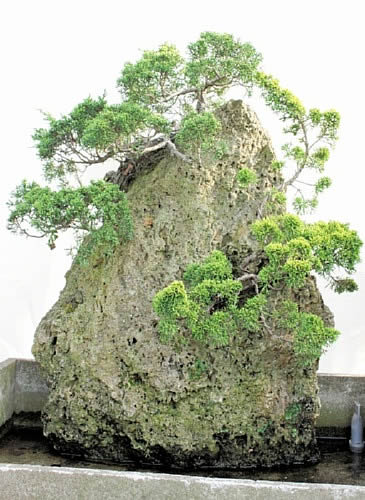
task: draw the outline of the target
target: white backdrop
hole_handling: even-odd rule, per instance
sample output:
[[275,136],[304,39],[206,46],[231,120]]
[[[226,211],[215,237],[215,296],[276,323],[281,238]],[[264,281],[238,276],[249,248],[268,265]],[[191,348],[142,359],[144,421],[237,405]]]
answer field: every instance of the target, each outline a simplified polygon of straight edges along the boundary
[[[1,311],[0,360],[13,356],[29,357],[35,327],[57,298],[64,284],[64,275],[71,263],[63,248],[71,245],[69,237],[65,236],[52,253],[43,241],[22,239],[6,231],[7,208],[5,203],[11,191],[23,178],[40,181],[41,168],[32,145],[31,136],[34,129],[43,125],[39,108],[56,116],[70,111],[72,107],[89,95],[96,97],[106,89],[109,99],[118,99],[115,82],[124,63],[139,56],[140,50],[154,48],[166,41],[174,43],[182,50],[202,32],[207,30],[231,33],[243,41],[250,41],[264,56],[264,69],[279,78],[282,84],[295,92],[307,107],[334,108],[341,112],[342,120],[339,143],[329,162],[328,173],[334,180],[333,187],[323,195],[314,219],[337,219],[351,224],[365,241],[364,202],[364,157],[363,153],[365,105],[363,95],[365,84],[363,65],[363,51],[365,46],[363,1],[309,0],[303,2],[288,0],[201,2],[189,0],[177,2],[159,0],[127,2],[116,1],[66,0],[13,0],[0,6],[1,78],[1,184],[1,226],[0,295]],[[324,288],[324,297],[336,316],[336,326],[344,333],[321,361],[320,371],[347,373],[365,373],[365,357],[363,308],[365,295],[365,267],[363,262],[359,268],[360,292],[339,296]],[[259,105],[258,114],[269,131],[278,150],[281,143],[280,124]]]

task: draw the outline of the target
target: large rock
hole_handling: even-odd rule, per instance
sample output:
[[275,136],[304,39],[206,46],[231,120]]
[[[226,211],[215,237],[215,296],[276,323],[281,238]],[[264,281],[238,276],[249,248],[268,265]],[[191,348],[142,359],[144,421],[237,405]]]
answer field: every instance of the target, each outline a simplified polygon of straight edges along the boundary
[[[274,155],[270,141],[253,112],[239,101],[230,101],[220,113],[223,124],[223,138],[229,143],[229,152],[222,161],[207,155],[200,167],[183,162],[165,153],[148,161],[128,186],[128,196],[135,226],[134,240],[120,247],[108,261],[98,254],[84,269],[74,263],[67,275],[67,281],[58,301],[41,322],[36,332],[33,353],[42,366],[50,385],[50,396],[43,415],[45,434],[61,452],[82,455],[89,458],[119,461],[132,460],[176,466],[209,465],[220,467],[263,465],[317,460],[317,452],[313,428],[318,409],[317,388],[315,370],[300,368],[295,362],[290,341],[282,342],[266,333],[237,335],[227,347],[207,347],[192,340],[186,345],[161,344],[157,332],[157,319],[150,305],[155,293],[174,280],[179,279],[188,264],[201,261],[215,249],[221,250],[232,260],[236,274],[238,263],[256,247],[250,236],[250,224],[256,219],[265,199],[265,190],[280,183],[280,178],[271,168]],[[309,280],[301,297],[303,308],[324,315],[326,310],[313,280]],[[237,185],[236,172],[244,165],[253,166],[259,177],[259,184],[246,192]]]

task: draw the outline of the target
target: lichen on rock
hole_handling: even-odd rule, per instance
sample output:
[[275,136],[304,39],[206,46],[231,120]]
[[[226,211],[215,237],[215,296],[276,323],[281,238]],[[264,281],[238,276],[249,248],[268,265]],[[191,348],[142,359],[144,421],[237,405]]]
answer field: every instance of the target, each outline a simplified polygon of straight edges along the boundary
[[[268,190],[281,184],[280,173],[271,167],[275,156],[269,139],[252,111],[240,101],[230,101],[218,112],[222,125],[221,137],[229,148],[220,160],[212,153],[204,155],[201,165],[191,165],[160,151],[141,166],[139,174],[125,183],[121,174],[108,175],[126,189],[134,224],[134,239],[118,247],[108,259],[101,253],[93,256],[85,268],[75,261],[66,276],[66,285],[57,302],[42,320],[37,329],[33,349],[34,356],[41,365],[50,385],[50,396],[43,414],[44,432],[59,451],[83,456],[94,460],[135,461],[179,467],[201,466],[232,467],[266,466],[318,460],[314,429],[314,422],[319,410],[315,366],[303,367],[296,363],[290,339],[271,336],[265,331],[235,335],[226,347],[211,346],[192,340],[176,344],[161,344],[157,330],[157,318],[152,308],[152,300],[157,292],[176,279],[181,279],[188,264],[202,261],[215,249],[221,250],[232,262],[234,275],[239,276],[240,262],[258,248],[249,228],[260,214],[265,215]],[[295,298],[302,310],[321,315],[328,325],[333,320],[322,300],[314,281],[310,279]],[[244,190],[237,182],[237,172],[247,165],[256,173],[257,183]]]

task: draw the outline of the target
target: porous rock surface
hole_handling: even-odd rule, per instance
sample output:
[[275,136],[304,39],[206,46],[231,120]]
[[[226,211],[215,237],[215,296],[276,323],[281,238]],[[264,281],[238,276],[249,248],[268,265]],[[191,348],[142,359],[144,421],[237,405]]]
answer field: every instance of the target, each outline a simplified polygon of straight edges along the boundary
[[[180,278],[188,263],[200,262],[215,249],[223,251],[232,261],[237,276],[240,261],[256,247],[250,236],[250,225],[257,217],[267,189],[281,181],[271,167],[274,155],[270,141],[253,112],[240,101],[230,101],[220,112],[223,125],[222,135],[229,145],[229,152],[221,161],[207,155],[200,166],[187,164],[165,153],[132,181],[127,192],[135,227],[133,240],[117,249],[112,257],[95,256],[86,268],[73,264],[66,276],[66,285],[57,302],[42,320],[36,331],[33,352],[42,367],[50,386],[50,395],[43,416],[45,434],[61,452],[84,456],[96,460],[124,461],[129,460],[180,467],[201,466],[238,467],[312,461],[318,459],[313,428],[318,409],[316,370],[297,367],[290,340],[283,342],[265,332],[237,335],[228,347],[211,347],[189,340],[186,345],[161,344],[157,331],[157,319],[151,304],[155,293],[173,281]],[[329,317],[314,281],[310,279],[299,301],[304,309]],[[236,173],[242,166],[253,166],[259,177],[259,184],[246,192],[238,187]]]

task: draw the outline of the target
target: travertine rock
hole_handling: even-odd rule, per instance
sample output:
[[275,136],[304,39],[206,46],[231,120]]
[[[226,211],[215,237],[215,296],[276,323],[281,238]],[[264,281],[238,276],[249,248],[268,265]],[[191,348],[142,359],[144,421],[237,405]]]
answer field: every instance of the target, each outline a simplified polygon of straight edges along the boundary
[[[294,360],[290,342],[281,342],[264,333],[237,336],[227,348],[207,347],[192,341],[179,346],[160,344],[156,328],[157,319],[150,305],[155,293],[175,279],[180,279],[188,263],[199,262],[215,249],[222,250],[231,260],[237,273],[239,262],[256,247],[250,236],[250,227],[263,203],[266,189],[279,183],[278,174],[271,170],[274,153],[269,139],[258,122],[255,114],[240,101],[230,101],[220,112],[223,123],[223,137],[229,142],[229,153],[221,160],[206,156],[201,167],[184,163],[166,154],[148,162],[128,187],[128,196],[135,226],[134,240],[120,247],[108,261],[101,255],[95,257],[85,269],[75,264],[67,274],[67,283],[58,301],[41,322],[36,332],[33,350],[50,383],[50,397],[43,416],[45,433],[60,451],[98,459],[121,461],[129,459],[175,466],[209,465],[232,467],[311,461],[317,458],[313,427],[318,408],[315,370],[298,368]],[[310,280],[302,296],[306,310],[328,314],[314,282]],[[259,177],[259,184],[245,193],[236,182],[237,170],[245,165],[253,166]]]

